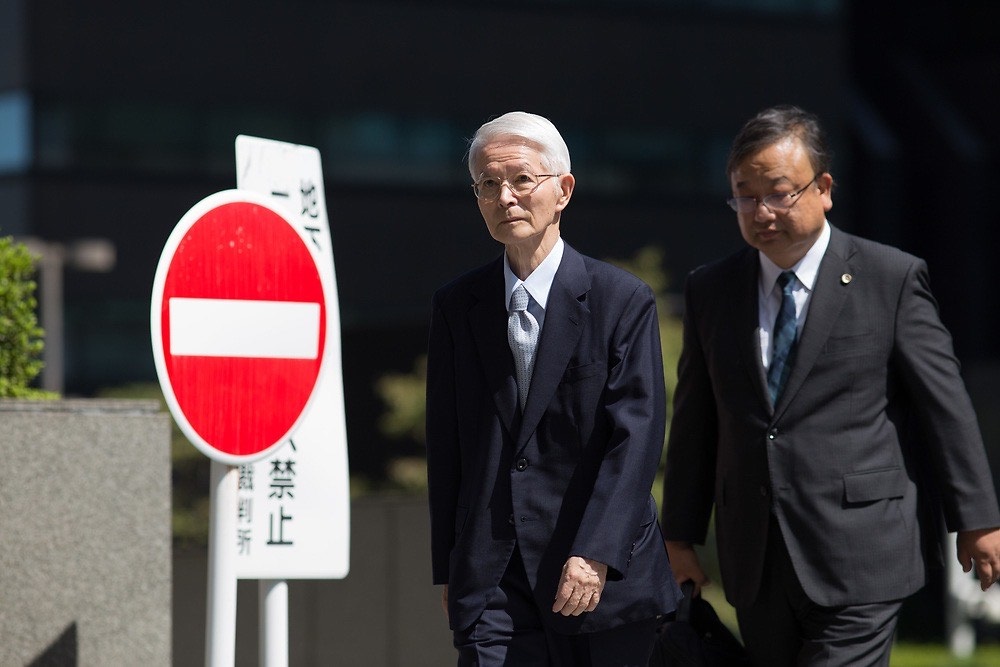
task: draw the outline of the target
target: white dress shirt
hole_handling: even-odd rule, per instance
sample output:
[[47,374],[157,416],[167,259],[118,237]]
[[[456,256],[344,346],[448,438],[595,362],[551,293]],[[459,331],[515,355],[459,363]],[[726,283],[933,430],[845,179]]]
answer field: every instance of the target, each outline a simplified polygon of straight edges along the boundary
[[[758,288],[759,320],[759,334],[762,363],[765,369],[769,367],[772,351],[772,331],[782,301],[782,290],[777,284],[777,278],[784,270],[759,251],[760,270]],[[810,298],[814,288],[820,264],[829,244],[831,234],[829,224],[825,221],[820,236],[802,259],[791,267],[796,279],[793,294],[796,306],[797,331],[800,336],[805,322]]]
[[506,252],[503,259],[505,283],[505,304],[509,312],[511,298],[515,289],[523,283],[530,297],[527,309],[535,318],[538,323],[540,335],[544,325],[545,310],[549,293],[557,270],[560,264],[564,250],[564,243],[560,236],[552,249],[539,266],[535,268],[526,280],[522,281],[514,274],[510,267]]

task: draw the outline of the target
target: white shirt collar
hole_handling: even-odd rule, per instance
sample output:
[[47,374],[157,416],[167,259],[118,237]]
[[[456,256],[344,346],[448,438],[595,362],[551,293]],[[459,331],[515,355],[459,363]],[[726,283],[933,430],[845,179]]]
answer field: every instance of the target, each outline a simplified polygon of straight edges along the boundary
[[[799,282],[810,292],[813,290],[821,261],[828,247],[831,235],[829,223],[825,221],[820,235],[804,257],[791,268]],[[761,252],[758,252],[761,267],[760,284],[764,294],[770,293],[773,288],[778,277],[784,270],[778,266]]]
[[552,249],[539,266],[535,268],[526,280],[522,281],[512,272],[506,253],[503,254],[503,260],[505,283],[505,304],[509,310],[510,300],[513,292],[522,282],[532,299],[544,309],[547,304],[547,299],[557,270],[564,252],[564,243],[560,236]]

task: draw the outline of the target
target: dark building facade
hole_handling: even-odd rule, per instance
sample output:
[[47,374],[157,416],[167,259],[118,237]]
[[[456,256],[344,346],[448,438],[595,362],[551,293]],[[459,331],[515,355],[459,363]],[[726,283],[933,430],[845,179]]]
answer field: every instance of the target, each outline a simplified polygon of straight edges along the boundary
[[424,347],[430,295],[436,286],[498,253],[478,217],[464,164],[465,141],[485,119],[522,108],[549,116],[567,137],[579,186],[563,223],[565,238],[586,254],[626,258],[645,246],[661,246],[674,291],[687,271],[741,244],[732,213],[722,204],[728,189],[722,166],[730,139],[746,117],[774,103],[796,103],[823,116],[836,146],[834,224],[924,255],[964,358],[978,364],[995,358],[997,296],[990,290],[962,288],[971,277],[988,283],[997,271],[984,249],[995,241],[997,222],[988,192],[996,173],[997,128],[982,103],[997,57],[982,29],[992,5],[931,3],[937,14],[913,7],[902,19],[878,3],[822,1],[546,1],[510,6],[459,1],[176,2],[164,7],[140,3],[1,0],[0,5],[0,232],[69,244],[89,236],[109,239],[117,249],[117,263],[109,274],[65,270],[65,391],[79,396],[122,384],[155,380],[147,323],[152,278],[164,241],[183,213],[204,196],[235,185],[233,141],[240,133],[317,146],[323,159],[341,306],[351,460],[360,472],[377,475],[387,444],[374,427],[381,407],[372,384],[385,371],[407,371]]

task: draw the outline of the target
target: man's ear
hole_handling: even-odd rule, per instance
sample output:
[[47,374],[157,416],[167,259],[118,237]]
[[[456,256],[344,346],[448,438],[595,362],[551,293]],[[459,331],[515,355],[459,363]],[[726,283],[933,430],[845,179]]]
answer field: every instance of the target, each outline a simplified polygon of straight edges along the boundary
[[833,204],[832,195],[832,190],[834,185],[834,181],[831,174],[825,172],[816,179],[816,185],[819,190],[819,194],[823,203],[824,211],[828,211],[832,209]]
[[572,196],[575,186],[575,177],[569,172],[558,177],[561,190],[561,194],[557,204],[557,210],[561,211],[563,209],[567,206]]

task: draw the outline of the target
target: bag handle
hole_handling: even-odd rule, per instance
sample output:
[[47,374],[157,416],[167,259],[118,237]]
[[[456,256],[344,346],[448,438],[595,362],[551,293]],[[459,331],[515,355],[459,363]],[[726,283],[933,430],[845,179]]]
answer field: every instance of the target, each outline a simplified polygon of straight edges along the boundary
[[676,620],[683,622],[690,623],[691,617],[692,602],[694,595],[694,589],[695,585],[692,580],[687,580],[680,585],[683,596],[676,610]]

